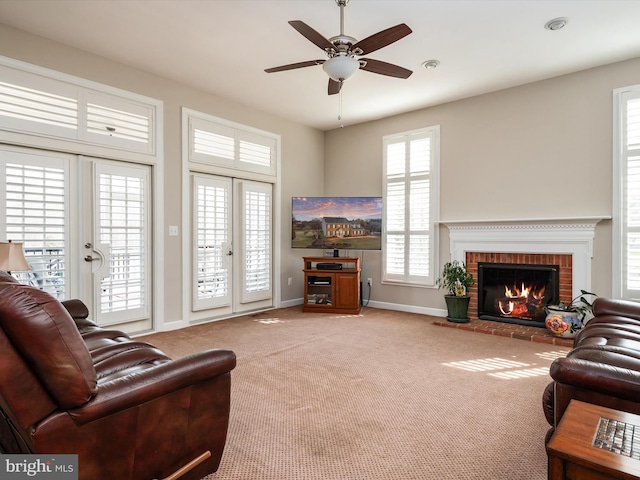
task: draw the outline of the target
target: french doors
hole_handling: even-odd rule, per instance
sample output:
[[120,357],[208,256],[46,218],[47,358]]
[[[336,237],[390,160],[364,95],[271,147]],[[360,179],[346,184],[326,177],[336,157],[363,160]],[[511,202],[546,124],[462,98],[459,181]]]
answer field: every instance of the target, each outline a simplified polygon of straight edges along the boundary
[[59,299],[80,298],[89,307],[91,318],[101,325],[117,325],[120,329],[132,332],[151,329],[151,273],[152,245],[150,233],[150,167],[32,149],[2,146],[0,150],[0,168],[3,180],[0,184],[0,238],[23,243],[26,258],[32,270],[13,273],[19,280],[46,291]]
[[271,184],[206,174],[192,174],[192,250],[191,319],[196,320],[265,308],[273,305],[272,269],[273,265],[272,216],[273,205]]

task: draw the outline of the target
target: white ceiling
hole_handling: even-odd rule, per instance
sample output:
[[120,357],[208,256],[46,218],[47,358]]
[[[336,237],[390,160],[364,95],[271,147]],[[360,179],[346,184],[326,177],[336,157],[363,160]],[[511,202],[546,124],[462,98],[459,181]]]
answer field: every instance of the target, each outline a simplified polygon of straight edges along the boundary
[[[414,33],[367,56],[414,70],[413,75],[405,80],[359,71],[342,86],[342,122],[338,121],[340,95],[327,96],[328,78],[320,66],[268,74],[263,69],[285,64],[326,58],[323,52],[286,23],[290,20],[301,20],[326,37],[340,34],[340,9],[332,0],[0,0],[0,22],[166,77],[306,125],[326,130],[392,115],[640,56],[640,0],[351,0],[345,10],[345,34],[360,40],[395,24],[406,23]],[[544,28],[546,21],[563,16],[570,20],[563,30],[551,31]],[[432,58],[442,62],[436,70],[425,70],[420,64]]]

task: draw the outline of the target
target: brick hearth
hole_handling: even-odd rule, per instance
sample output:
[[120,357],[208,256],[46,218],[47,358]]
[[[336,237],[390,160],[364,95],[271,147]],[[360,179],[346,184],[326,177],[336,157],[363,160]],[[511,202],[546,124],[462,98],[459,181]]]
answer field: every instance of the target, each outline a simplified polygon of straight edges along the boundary
[[434,325],[452,328],[456,328],[460,330],[506,337],[560,346],[569,348],[573,346],[573,339],[556,337],[548,333],[545,328],[533,327],[487,320],[481,320],[472,318],[469,323],[458,323],[450,322],[445,319],[440,319],[433,321]]

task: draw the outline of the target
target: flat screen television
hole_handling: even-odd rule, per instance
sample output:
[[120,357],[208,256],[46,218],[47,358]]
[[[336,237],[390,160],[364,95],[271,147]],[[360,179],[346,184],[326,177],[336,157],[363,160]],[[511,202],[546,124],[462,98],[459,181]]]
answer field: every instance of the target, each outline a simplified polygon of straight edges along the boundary
[[339,249],[354,250],[381,250],[382,212],[382,197],[292,197],[292,248],[323,249],[333,249],[335,254]]

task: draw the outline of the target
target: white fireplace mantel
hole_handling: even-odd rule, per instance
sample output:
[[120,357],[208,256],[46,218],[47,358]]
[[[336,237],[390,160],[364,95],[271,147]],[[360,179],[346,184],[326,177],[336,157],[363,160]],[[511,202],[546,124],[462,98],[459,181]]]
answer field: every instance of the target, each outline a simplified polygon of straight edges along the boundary
[[572,288],[574,297],[580,294],[581,289],[591,291],[591,267],[593,252],[593,242],[597,223],[609,217],[589,217],[587,218],[540,220],[516,220],[450,221],[442,222],[449,230],[451,259],[466,262],[466,252],[516,253],[535,254],[572,254]]

